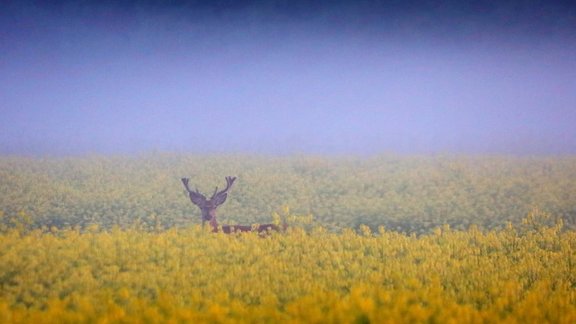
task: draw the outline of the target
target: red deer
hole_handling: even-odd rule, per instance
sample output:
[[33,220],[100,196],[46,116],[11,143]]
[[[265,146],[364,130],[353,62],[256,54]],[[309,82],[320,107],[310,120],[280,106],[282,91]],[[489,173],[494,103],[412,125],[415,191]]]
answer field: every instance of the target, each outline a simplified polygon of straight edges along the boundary
[[[196,189],[195,191],[190,190],[188,178],[182,178],[181,180],[187,192],[192,203],[201,209],[202,219],[203,226],[207,220],[211,227],[213,232],[218,232],[220,228],[216,218],[216,209],[226,201],[229,189],[231,188],[237,177],[226,177],[227,184],[225,189],[219,191],[217,186],[214,193],[210,199],[208,199]],[[257,226],[237,225],[223,225],[221,228],[222,232],[226,233],[243,232],[256,231],[259,233],[270,231],[280,231],[280,226],[273,224],[262,224]]]

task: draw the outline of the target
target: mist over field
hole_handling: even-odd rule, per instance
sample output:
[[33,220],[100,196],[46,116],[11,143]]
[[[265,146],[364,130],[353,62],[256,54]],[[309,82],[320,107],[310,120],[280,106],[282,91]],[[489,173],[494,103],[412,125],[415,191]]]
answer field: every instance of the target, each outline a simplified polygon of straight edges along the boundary
[[251,322],[288,323],[447,323],[576,323],[576,1],[546,0],[0,0],[0,323],[92,323],[96,322],[205,323]]
[[290,153],[343,153],[366,154],[382,152],[423,153],[576,154],[576,11],[574,6],[552,1],[512,1],[501,4],[495,1],[428,1],[418,2],[358,1],[311,2],[303,1],[176,1],[125,1],[119,2],[9,1],[0,6],[0,154],[40,154],[133,153],[148,151]]

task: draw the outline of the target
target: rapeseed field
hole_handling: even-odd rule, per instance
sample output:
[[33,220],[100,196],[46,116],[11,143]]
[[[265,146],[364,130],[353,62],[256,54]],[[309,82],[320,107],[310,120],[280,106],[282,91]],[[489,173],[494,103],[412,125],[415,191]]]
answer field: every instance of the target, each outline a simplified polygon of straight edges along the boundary
[[405,235],[383,228],[373,234],[368,227],[362,227],[360,233],[350,230],[334,233],[318,226],[308,231],[294,226],[285,233],[272,233],[266,236],[250,233],[231,235],[213,233],[196,225],[188,228],[153,231],[134,228],[103,230],[94,227],[81,231],[77,229],[38,229],[23,232],[15,228],[4,230],[0,237],[0,322],[5,323],[64,323],[205,322],[216,323],[239,322],[298,323],[463,322],[576,323],[576,232],[561,230],[562,223],[555,226],[529,226],[484,232],[473,227],[467,231],[453,230],[446,226],[426,235]]
[[[152,158],[101,157],[57,159],[3,158],[0,162],[0,323],[363,323],[576,323],[576,233],[573,228],[575,166],[570,158],[547,159],[487,157],[383,158],[372,160],[309,158],[277,158],[272,166],[264,162],[271,158],[169,157]],[[238,185],[219,211],[220,222],[248,224],[274,220],[290,224],[286,232],[222,234],[200,226],[199,212],[190,204],[179,185],[179,175],[187,176],[204,190],[241,168]],[[285,199],[292,209],[276,201]]]

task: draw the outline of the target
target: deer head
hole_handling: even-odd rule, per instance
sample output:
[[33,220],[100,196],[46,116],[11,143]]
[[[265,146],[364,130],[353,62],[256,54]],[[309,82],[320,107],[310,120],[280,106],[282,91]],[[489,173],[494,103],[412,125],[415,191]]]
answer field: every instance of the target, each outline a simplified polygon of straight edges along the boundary
[[196,187],[195,191],[190,190],[188,178],[182,178],[181,180],[187,192],[192,203],[199,207],[202,213],[202,217],[203,225],[205,221],[209,221],[213,228],[217,228],[216,213],[216,209],[226,201],[228,193],[227,193],[233,184],[236,179],[236,177],[227,176],[226,178],[227,184],[225,189],[219,191],[217,186],[213,194],[209,200],[204,195],[199,192]]

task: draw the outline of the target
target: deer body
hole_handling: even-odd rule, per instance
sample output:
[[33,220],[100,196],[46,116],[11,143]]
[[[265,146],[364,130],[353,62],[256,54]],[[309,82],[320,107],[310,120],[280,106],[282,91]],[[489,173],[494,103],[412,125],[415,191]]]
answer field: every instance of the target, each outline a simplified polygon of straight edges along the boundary
[[280,227],[274,224],[263,224],[255,227],[244,225],[226,225],[219,227],[216,216],[216,209],[226,201],[229,189],[230,189],[237,177],[232,177],[228,176],[226,179],[227,183],[226,188],[219,192],[217,186],[214,193],[210,199],[208,199],[202,194],[198,190],[192,191],[189,186],[189,178],[182,178],[181,180],[187,192],[192,203],[201,209],[202,223],[209,222],[213,232],[217,232],[221,229],[223,233],[245,232],[256,231],[259,233],[270,231],[279,231]]
[[280,227],[274,224],[263,224],[254,227],[246,225],[226,225],[222,226],[222,232],[229,234],[231,233],[240,232],[245,232],[256,231],[259,233],[271,231],[280,231]]

